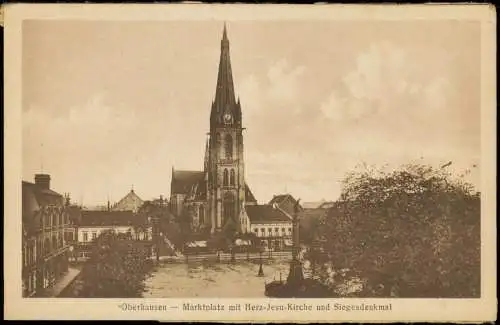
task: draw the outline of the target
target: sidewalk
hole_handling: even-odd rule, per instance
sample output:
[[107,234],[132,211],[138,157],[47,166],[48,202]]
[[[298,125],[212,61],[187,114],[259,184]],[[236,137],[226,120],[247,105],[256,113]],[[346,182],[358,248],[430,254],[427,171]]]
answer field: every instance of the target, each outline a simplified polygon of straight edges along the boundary
[[55,285],[51,287],[46,289],[44,295],[47,297],[56,297],[75,279],[80,273],[80,269],[69,267],[67,272]]

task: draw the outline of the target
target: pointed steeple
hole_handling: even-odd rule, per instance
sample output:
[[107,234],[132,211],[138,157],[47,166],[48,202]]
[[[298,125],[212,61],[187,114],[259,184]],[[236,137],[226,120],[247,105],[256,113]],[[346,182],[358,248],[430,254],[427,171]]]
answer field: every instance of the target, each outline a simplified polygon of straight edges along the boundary
[[207,136],[205,152],[204,163],[204,171],[206,172],[208,171],[209,159],[209,139]]
[[215,99],[212,105],[212,112],[211,114],[212,124],[216,124],[221,122],[222,115],[229,112],[235,116],[237,115],[236,103],[233,80],[231,64],[230,60],[229,41],[227,34],[226,24],[224,24],[223,35],[222,34],[220,59],[218,73]]
[[222,40],[228,40],[227,35],[227,33],[226,22],[224,22],[223,32],[223,36]]

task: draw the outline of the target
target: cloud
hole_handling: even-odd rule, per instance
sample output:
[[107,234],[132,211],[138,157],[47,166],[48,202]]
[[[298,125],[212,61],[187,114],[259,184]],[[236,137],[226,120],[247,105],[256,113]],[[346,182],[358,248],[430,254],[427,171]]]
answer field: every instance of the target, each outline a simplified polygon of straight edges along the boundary
[[[464,148],[457,146],[457,136],[451,125],[443,125],[443,121],[450,112],[449,100],[453,95],[454,86],[448,75],[433,71],[423,73],[419,67],[428,61],[410,49],[397,47],[389,42],[380,42],[369,46],[355,57],[352,67],[347,69],[343,76],[331,76],[330,81],[337,86],[327,90],[325,97],[312,98],[307,91],[307,84],[311,82],[309,70],[301,66],[292,66],[285,60],[276,61],[263,76],[253,74],[246,77],[241,87],[246,122],[250,130],[258,129],[267,131],[256,134],[252,132],[246,136],[247,165],[250,179],[289,185],[323,188],[328,187],[331,194],[339,192],[337,181],[348,171],[361,162],[378,165],[389,164],[393,167],[424,157],[426,162],[438,164],[450,157],[464,160]],[[440,62],[434,64],[446,65],[446,56],[442,54]],[[271,190],[262,185],[262,194]]]
[[43,107],[33,106],[23,113],[23,159],[30,174],[39,168],[41,160],[45,160],[46,167],[54,169],[58,166],[63,170],[69,170],[80,164],[96,163],[92,168],[98,169],[108,161],[119,160],[126,150],[132,150],[137,144],[134,140],[134,126],[137,121],[133,111],[120,107],[107,105],[104,95],[96,94],[80,105],[75,105],[59,116],[50,116]]
[[[256,113],[261,115],[281,115],[285,113],[296,113],[300,110],[301,92],[303,86],[302,79],[307,71],[304,66],[291,66],[289,62],[285,59],[280,59],[267,68],[267,72],[265,76],[259,76],[251,74],[244,78],[240,87],[240,93],[241,101],[245,107],[245,111],[252,119],[252,113]],[[267,112],[262,114],[263,110]]]
[[[413,57],[410,53],[388,42],[382,42],[371,45],[357,56],[354,67],[342,79],[342,85],[333,90],[320,105],[320,110],[326,118],[337,121],[348,121],[366,118],[371,118],[375,115],[384,115],[405,112],[412,109],[422,96],[421,92],[426,86],[425,81],[433,85],[437,85],[434,80],[422,80],[415,67],[418,63],[418,59]],[[429,92],[428,96],[439,97],[439,92]]]
[[269,87],[266,94],[272,101],[276,103],[289,104],[296,100],[296,99],[300,94],[300,80],[306,70],[304,66],[291,67],[286,59],[282,59],[269,68],[267,76],[267,83]]

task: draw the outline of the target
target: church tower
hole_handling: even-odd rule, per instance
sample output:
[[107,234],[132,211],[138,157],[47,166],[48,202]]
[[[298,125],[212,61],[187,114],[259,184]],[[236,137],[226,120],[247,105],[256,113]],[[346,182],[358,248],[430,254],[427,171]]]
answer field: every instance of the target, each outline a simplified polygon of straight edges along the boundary
[[208,211],[212,225],[211,229],[212,233],[231,226],[238,230],[240,223],[238,219],[242,208],[245,203],[246,188],[244,174],[243,139],[242,114],[239,100],[235,96],[230,58],[229,43],[227,35],[226,25],[224,25],[221,47],[220,59],[215,96],[211,109],[210,120],[210,129],[205,162],[205,173],[207,188]]

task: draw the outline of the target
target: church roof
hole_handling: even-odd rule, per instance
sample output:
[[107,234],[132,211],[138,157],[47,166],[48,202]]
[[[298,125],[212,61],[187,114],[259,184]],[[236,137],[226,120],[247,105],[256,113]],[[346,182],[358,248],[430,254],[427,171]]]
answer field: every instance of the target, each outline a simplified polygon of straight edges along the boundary
[[134,191],[132,188],[131,191],[124,197],[113,206],[113,210],[118,211],[135,210],[139,208],[144,202]]
[[283,211],[272,205],[250,205],[245,207],[246,213],[249,219],[251,224],[258,224],[281,223],[290,223],[291,221],[290,217]]
[[248,185],[249,184],[245,184],[245,201],[248,202],[256,203],[257,202],[255,198]]
[[178,170],[174,170],[172,174],[171,187],[171,194],[188,194],[192,190],[195,185],[198,185],[204,181],[204,171],[194,171]]

